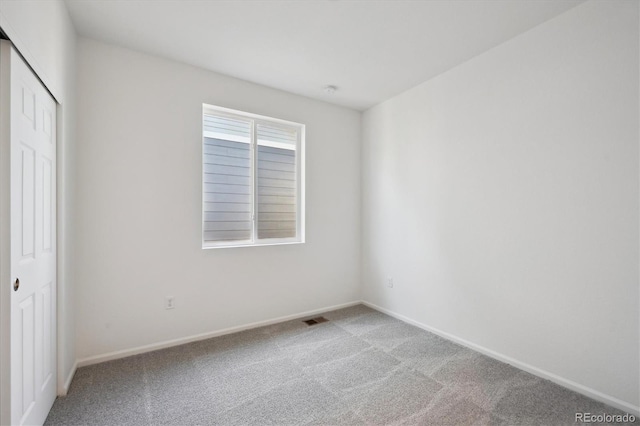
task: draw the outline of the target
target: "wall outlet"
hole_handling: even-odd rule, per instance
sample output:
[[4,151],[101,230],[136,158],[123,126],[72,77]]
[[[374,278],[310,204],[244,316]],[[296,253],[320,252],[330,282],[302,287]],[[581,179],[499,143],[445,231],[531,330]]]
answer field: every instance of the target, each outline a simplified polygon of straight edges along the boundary
[[174,309],[175,307],[175,301],[173,296],[167,296],[165,299],[165,309]]
[[389,277],[387,279],[387,287],[389,288],[393,288],[394,286],[394,282],[393,278]]

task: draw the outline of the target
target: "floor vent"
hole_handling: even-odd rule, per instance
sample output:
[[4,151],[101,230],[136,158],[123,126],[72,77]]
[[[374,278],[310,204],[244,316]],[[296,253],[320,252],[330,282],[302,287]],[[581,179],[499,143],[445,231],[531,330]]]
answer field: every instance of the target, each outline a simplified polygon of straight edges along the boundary
[[305,323],[309,326],[311,326],[320,323],[326,322],[328,321],[326,318],[322,317],[318,317],[303,321]]

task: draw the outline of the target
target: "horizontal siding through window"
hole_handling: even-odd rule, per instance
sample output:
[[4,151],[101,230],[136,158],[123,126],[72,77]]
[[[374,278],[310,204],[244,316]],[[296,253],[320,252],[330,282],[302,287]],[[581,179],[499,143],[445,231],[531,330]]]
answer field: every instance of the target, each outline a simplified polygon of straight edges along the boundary
[[[226,146],[218,146],[205,142],[204,151],[204,163],[212,163],[216,155],[223,155],[229,157],[249,158],[249,152],[245,150],[243,145],[238,145],[238,148],[233,148]],[[209,138],[205,138],[205,140],[214,140]]]
[[251,221],[251,213],[249,212],[240,213],[232,212],[233,213],[225,212],[205,212],[203,218],[205,222],[234,222],[238,221],[243,222]]
[[203,234],[204,241],[242,241],[248,239],[247,235],[247,231],[204,231]]
[[249,186],[251,185],[251,181],[250,177],[242,176],[225,175],[212,173],[204,173],[204,183],[211,183],[232,185]]
[[[203,233],[205,241],[216,241],[247,240],[251,239],[252,226],[251,213],[252,198],[251,191],[251,165],[250,144],[246,143],[204,137],[203,175]],[[209,121],[218,126],[216,130],[220,132],[224,123]],[[241,131],[229,128],[229,131],[233,130],[236,135]],[[205,116],[205,130],[207,130],[207,116]]]
[[203,129],[205,133],[214,134],[219,138],[235,140],[236,139],[246,142],[250,142],[251,130],[251,122],[247,120],[243,120],[226,117],[221,117],[205,114],[203,118]]
[[297,129],[278,127],[266,124],[258,124],[257,128],[258,144],[261,142],[274,142],[285,145],[289,145],[291,149],[295,149],[297,142]]
[[282,188],[270,186],[264,186],[258,188],[258,195],[289,195],[293,196],[297,193],[295,188]]
[[[296,236],[296,214],[297,198],[296,169],[296,154],[295,150],[258,145],[258,161],[257,178],[258,200],[257,206],[258,218],[257,231],[259,239],[270,238],[291,238]],[[262,128],[258,128],[258,140],[263,139]],[[270,140],[276,139],[269,133]]]
[[288,172],[295,173],[296,171],[295,162],[294,164],[286,163],[279,162],[267,161],[263,159],[259,159],[258,163],[258,167],[263,170],[278,171]]

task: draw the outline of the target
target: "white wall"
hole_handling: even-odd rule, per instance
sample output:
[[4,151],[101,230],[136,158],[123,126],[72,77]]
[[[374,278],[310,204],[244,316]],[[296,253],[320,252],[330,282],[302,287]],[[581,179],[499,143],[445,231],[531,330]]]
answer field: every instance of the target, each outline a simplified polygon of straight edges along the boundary
[[58,0],[46,1],[34,1],[30,0],[16,1],[0,0],[0,26],[55,97],[61,106],[58,109],[58,151],[57,156],[58,176],[58,331],[58,393],[66,393],[65,386],[74,370],[75,358],[75,340],[73,254],[73,225],[75,142],[75,108],[76,34],[64,3]]
[[[242,325],[359,300],[360,251],[360,113],[159,58],[81,38],[78,44],[78,144],[77,253],[77,354],[80,359]],[[203,102],[306,124],[306,226],[306,244],[201,250],[201,115]],[[165,310],[163,306],[165,295],[175,296],[175,310]]]
[[[587,2],[425,83],[367,111],[363,117],[363,275],[365,300],[415,321],[553,375],[611,403],[637,411],[639,403],[639,210],[638,1]],[[394,288],[385,287],[388,275],[396,279]]]

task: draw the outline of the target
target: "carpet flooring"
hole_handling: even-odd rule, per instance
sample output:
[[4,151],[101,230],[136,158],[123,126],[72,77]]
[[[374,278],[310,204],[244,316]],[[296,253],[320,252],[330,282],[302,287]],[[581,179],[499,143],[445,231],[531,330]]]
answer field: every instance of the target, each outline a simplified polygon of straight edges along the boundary
[[355,425],[374,424],[397,425],[576,425],[576,412],[618,414],[624,413],[506,364],[497,361],[366,307],[360,305],[323,314],[330,321],[310,326],[297,320],[223,336],[78,369],[67,396],[57,399],[46,421],[47,425]]

